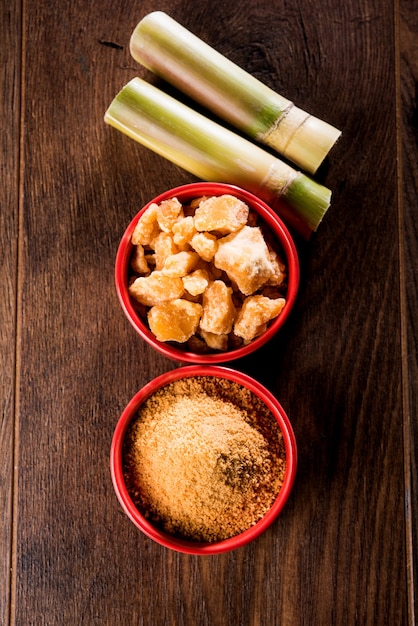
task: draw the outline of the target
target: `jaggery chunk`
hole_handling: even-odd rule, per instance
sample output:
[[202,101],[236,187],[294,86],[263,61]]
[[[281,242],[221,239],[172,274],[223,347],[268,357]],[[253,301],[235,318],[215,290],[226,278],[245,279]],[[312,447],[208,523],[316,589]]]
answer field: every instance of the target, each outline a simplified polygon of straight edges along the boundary
[[131,241],[133,245],[141,244],[144,246],[149,245],[160,232],[160,228],[157,220],[158,210],[158,205],[153,202],[141,216],[136,225],[132,234]]
[[256,295],[246,298],[241,309],[238,314],[234,327],[234,333],[246,341],[250,341],[264,331],[268,322],[278,316],[286,303],[284,298],[271,299],[261,295]]
[[197,231],[194,225],[193,216],[188,216],[181,219],[174,224],[173,225],[172,230],[174,242],[178,247],[183,247],[188,245]]
[[166,276],[175,277],[183,277],[190,273],[196,266],[200,259],[198,254],[195,252],[181,251],[166,258],[162,271]]
[[235,314],[235,309],[232,298],[232,289],[226,286],[223,281],[217,280],[209,284],[203,295],[202,300],[203,312],[200,326],[203,331],[218,334],[228,334],[232,330]]
[[238,289],[245,295],[251,295],[256,291],[274,275],[274,269],[270,259],[269,250],[265,242],[260,228],[245,226],[238,231],[218,240],[218,248],[214,258],[215,266],[226,272],[230,280],[237,285]]
[[210,262],[214,256],[216,252],[217,248],[217,237],[207,232],[199,232],[194,235],[190,242],[192,247],[199,255],[202,260],[206,262]]
[[134,271],[139,274],[146,274],[149,272],[149,268],[147,260],[145,257],[145,253],[144,248],[141,244],[137,244],[134,248],[131,258],[131,266]]
[[200,295],[204,292],[207,287],[209,283],[209,277],[208,272],[203,269],[196,269],[195,271],[187,275],[182,278],[184,286],[187,292],[194,296]]
[[178,249],[173,240],[173,237],[171,233],[164,232],[160,232],[158,236],[153,240],[154,255],[155,265],[155,269],[159,270],[163,269],[165,262],[168,257],[177,253]]
[[179,218],[184,216],[183,211],[182,205],[177,198],[173,198],[162,201],[158,207],[157,219],[160,229],[164,232],[168,233],[172,231],[172,227],[179,219]]
[[194,224],[197,231],[217,231],[222,234],[227,234],[236,231],[246,224],[249,212],[249,208],[247,204],[237,198],[227,194],[220,196],[207,198],[201,202],[195,212],[194,219]]
[[156,270],[148,276],[142,276],[137,278],[129,287],[129,294],[140,303],[150,307],[173,299],[180,298],[184,292],[184,287],[181,278],[177,277],[172,277],[164,275],[161,271]]
[[194,335],[199,324],[202,308],[200,304],[191,302],[183,299],[176,299],[153,306],[148,313],[148,321],[151,332],[155,335],[158,340],[163,342],[170,341],[174,341],[180,343],[184,343],[193,335]]
[[273,274],[268,281],[268,285],[270,285],[278,287],[284,284],[286,279],[286,266],[278,255],[273,249],[269,249],[270,258],[273,268]]
[[228,347],[228,334],[221,334],[211,333],[200,329],[200,334],[202,338],[205,342],[208,347],[214,350],[222,351],[226,351]]
[[190,208],[193,212],[194,213],[196,209],[202,201],[206,200],[206,199],[211,196],[201,196],[191,200],[190,204]]

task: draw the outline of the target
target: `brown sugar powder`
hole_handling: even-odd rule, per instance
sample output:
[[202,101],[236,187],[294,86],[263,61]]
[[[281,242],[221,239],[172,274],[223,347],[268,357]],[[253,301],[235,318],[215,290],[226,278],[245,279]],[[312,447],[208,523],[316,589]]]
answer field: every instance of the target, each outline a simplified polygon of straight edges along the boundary
[[150,521],[169,533],[192,540],[213,542],[233,536],[255,524],[271,507],[283,482],[285,470],[285,452],[282,434],[274,417],[266,405],[254,394],[237,383],[216,377],[195,376],[170,383],[153,394],[143,403],[128,430],[124,444],[124,474],[128,490],[137,507]]

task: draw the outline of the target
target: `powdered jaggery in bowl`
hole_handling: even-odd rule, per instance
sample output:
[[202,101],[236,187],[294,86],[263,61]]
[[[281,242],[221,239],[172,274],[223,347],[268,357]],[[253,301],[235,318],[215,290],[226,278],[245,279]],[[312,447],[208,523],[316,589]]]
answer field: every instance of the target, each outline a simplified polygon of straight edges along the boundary
[[221,553],[238,548],[254,540],[270,526],[283,509],[293,486],[297,462],[296,442],[290,422],[277,399],[257,381],[243,373],[220,366],[189,365],[168,372],[151,381],[134,396],[123,412],[114,432],[111,450],[111,471],[114,488],[122,508],[133,523],[147,536],[163,546],[180,552],[200,555]]
[[174,360],[181,362],[214,364],[244,357],[268,341],[283,326],[293,307],[299,286],[299,265],[297,252],[292,237],[284,224],[274,211],[253,194],[232,185],[200,182],[181,186],[163,193],[146,204],[133,219],[124,233],[117,252],[115,268],[116,292],[125,315],[139,335],[157,351]]

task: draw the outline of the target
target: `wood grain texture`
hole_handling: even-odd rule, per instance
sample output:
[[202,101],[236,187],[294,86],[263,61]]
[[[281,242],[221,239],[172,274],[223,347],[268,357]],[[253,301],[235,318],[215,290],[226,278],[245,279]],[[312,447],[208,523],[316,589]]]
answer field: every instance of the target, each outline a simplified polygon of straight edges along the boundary
[[[405,510],[404,436],[417,425],[406,423],[404,373],[416,374],[416,224],[416,137],[406,129],[414,129],[416,66],[413,2],[402,0],[401,37],[397,37],[396,2],[284,0],[274,3],[244,0],[240,4],[184,0],[116,4],[106,0],[60,2],[26,0],[23,13],[22,196],[20,207],[20,256],[13,246],[3,260],[10,282],[3,300],[5,354],[14,352],[16,267],[18,263],[19,326],[16,424],[18,428],[18,478],[14,514],[9,494],[5,496],[5,541],[10,547],[11,519],[17,519],[14,576],[11,580],[5,565],[0,590],[7,603],[0,618],[14,626],[78,624],[87,625],[196,626],[365,626],[414,624],[408,576],[413,537]],[[178,365],[151,351],[134,333],[119,308],[113,282],[113,264],[119,240],[130,219],[143,204],[163,190],[193,180],[190,175],[108,127],[103,122],[104,111],[118,90],[134,75],[153,78],[130,58],[128,46],[131,32],[141,17],[157,8],[166,11],[226,55],[303,108],[343,129],[343,135],[318,176],[334,191],[332,207],[310,242],[298,242],[303,278],[296,308],[284,331],[256,355],[233,365],[255,376],[277,395],[292,420],[298,441],[299,465],[295,489],[281,517],[258,541],[231,554],[201,558],[169,552],[142,536],[125,517],[113,493],[108,466],[112,433],[123,406],[145,382]],[[2,191],[2,239],[16,241],[19,192],[16,165],[19,156],[17,92],[2,93],[2,107],[13,105],[15,126],[3,138],[11,185]],[[11,493],[13,402],[6,402],[1,434],[1,481]],[[403,168],[406,184],[399,178],[398,59],[402,39]],[[407,321],[399,286],[402,271],[408,288],[408,357],[406,369],[402,325]],[[20,41],[18,13],[3,29],[12,41]],[[400,254],[404,237],[399,200],[403,187],[406,231],[404,257]],[[5,391],[13,385],[13,364],[5,358]],[[8,65],[9,81],[20,81],[18,49],[14,67]],[[9,589],[16,599],[8,621]],[[408,400],[416,403],[416,383]]]
[[[418,557],[418,414],[418,290],[418,236],[417,219],[418,173],[417,152],[418,140],[418,18],[415,3],[406,0],[401,3],[400,37],[401,47],[401,65],[402,143],[403,190],[404,250],[404,275],[406,295],[406,338],[408,347],[406,368],[408,396],[409,430],[405,431],[406,452],[409,454],[410,464],[405,475],[410,482],[410,497],[407,510],[410,516],[411,529],[409,548],[411,552],[411,590],[416,588],[418,577],[417,561]],[[418,610],[418,602],[415,596],[415,615]]]
[[0,65],[2,69],[2,86],[0,90],[0,115],[2,122],[0,141],[1,158],[0,163],[0,241],[1,245],[0,262],[0,415],[0,608],[0,624],[7,624],[9,620],[13,571],[11,570],[12,560],[13,512],[12,505],[13,483],[14,428],[14,407],[16,328],[16,294],[19,215],[20,81],[21,41],[20,23],[21,15],[19,2],[6,7],[4,3],[0,7]]

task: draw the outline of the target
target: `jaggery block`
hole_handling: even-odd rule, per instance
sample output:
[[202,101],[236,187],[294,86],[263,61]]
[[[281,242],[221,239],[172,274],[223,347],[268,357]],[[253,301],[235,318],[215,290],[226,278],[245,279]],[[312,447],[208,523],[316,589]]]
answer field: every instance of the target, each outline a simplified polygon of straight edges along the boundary
[[139,274],[149,274],[149,268],[147,260],[145,257],[145,253],[144,248],[141,244],[136,244],[138,245],[134,246],[131,258],[131,266],[134,271]]
[[181,278],[167,276],[160,271],[155,270],[148,276],[142,276],[137,278],[129,287],[129,292],[132,297],[142,304],[148,306],[152,306],[174,299],[181,298],[184,292],[184,287]]
[[226,351],[228,347],[228,340],[229,334],[217,334],[205,331],[202,329],[200,329],[200,335],[205,342],[209,348],[220,351]]
[[194,235],[190,242],[190,244],[194,250],[198,253],[201,259],[207,262],[211,261],[215,254],[217,249],[217,237],[207,232],[199,232]]
[[172,233],[160,232],[158,236],[154,239],[152,244],[154,249],[155,265],[155,270],[161,270],[164,266],[166,259],[170,256],[177,253],[178,249],[174,242]]
[[164,232],[168,233],[172,231],[172,227],[180,218],[184,216],[182,204],[178,200],[177,198],[173,198],[162,201],[158,207],[157,218],[160,229]]
[[272,264],[273,270],[273,274],[269,279],[267,283],[269,285],[277,286],[278,287],[284,284],[286,279],[286,267],[282,260],[278,255],[273,249],[269,249],[270,259]]
[[226,234],[236,231],[246,224],[249,212],[249,208],[247,204],[231,195],[225,194],[224,195],[211,197],[202,201],[196,210],[194,216],[194,222],[195,228],[199,231],[217,231],[222,234]]
[[199,256],[196,252],[186,251],[181,251],[166,258],[162,271],[164,275],[172,277],[184,277],[192,271],[200,260]]
[[174,341],[180,343],[184,343],[196,332],[201,316],[202,308],[200,304],[191,302],[183,299],[176,299],[153,306],[149,311],[147,318],[151,332],[155,335],[158,340],[163,342],[170,341]]
[[218,248],[214,258],[214,263],[216,267],[226,272],[230,280],[237,285],[238,289],[245,295],[251,295],[256,291],[274,275],[274,269],[270,259],[269,251],[259,227],[245,226],[238,231],[218,240]]
[[157,220],[158,210],[158,206],[156,203],[152,203],[141,216],[136,225],[132,234],[131,239],[132,244],[135,245],[141,244],[144,246],[149,245],[160,232],[160,228]]
[[264,331],[268,322],[278,316],[282,310],[286,302],[284,298],[271,299],[261,295],[256,295],[246,298],[241,309],[238,313],[234,326],[234,333],[246,341],[250,341]]
[[194,212],[201,202],[202,202],[208,198],[210,196],[200,196],[200,197],[192,199],[192,200],[190,203],[190,207],[193,211],[194,214]]
[[192,216],[188,216],[181,219],[174,224],[173,223],[172,230],[174,243],[179,247],[183,247],[189,244],[193,237],[197,233]]
[[207,287],[209,283],[209,277],[208,272],[203,269],[196,269],[196,270],[187,275],[182,278],[184,286],[187,292],[193,296],[197,296],[203,293]]
[[209,284],[202,297],[202,302],[203,310],[200,328],[204,331],[217,334],[227,334],[231,332],[236,312],[232,298],[232,289],[219,279]]

